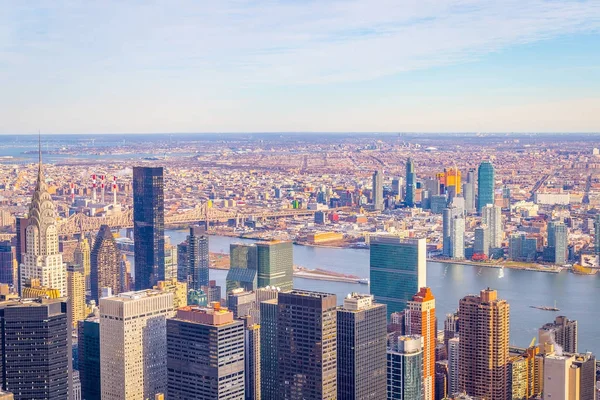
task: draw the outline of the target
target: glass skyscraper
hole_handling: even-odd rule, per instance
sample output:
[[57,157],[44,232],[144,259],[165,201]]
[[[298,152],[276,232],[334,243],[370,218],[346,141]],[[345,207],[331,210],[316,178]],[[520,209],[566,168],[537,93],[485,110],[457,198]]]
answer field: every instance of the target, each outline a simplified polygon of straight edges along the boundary
[[493,164],[489,161],[484,161],[480,163],[478,170],[478,187],[477,210],[479,212],[488,204],[494,204],[495,171]]
[[383,172],[380,170],[376,170],[372,177],[372,189],[373,209],[377,211],[381,211],[384,207],[383,194]]
[[209,286],[209,238],[203,226],[194,225],[189,228],[190,233],[187,237],[187,258],[188,268],[187,275],[188,289],[197,290],[204,286]]
[[258,276],[257,283],[259,288],[270,286],[278,287],[283,291],[291,290],[293,286],[293,248],[291,242],[281,241],[274,241],[270,242],[262,242],[256,243],[257,248],[258,272]]
[[411,399],[423,399],[423,344],[422,337],[418,335],[412,336],[400,336],[397,340],[387,351],[387,399],[391,400],[394,399],[402,400]]
[[99,378],[100,374],[100,325],[98,317],[91,317],[83,321],[78,326],[78,362],[83,398],[87,400],[101,400],[101,383]]
[[165,279],[164,250],[164,192],[163,167],[133,167],[134,233],[135,281],[135,290],[151,289],[157,282]]
[[387,311],[388,315],[395,312],[400,312],[404,310],[408,301],[418,292],[420,288],[426,286],[426,244],[425,239],[403,239],[392,236],[371,237],[370,246],[370,280],[371,292],[375,297],[376,301],[387,305]]
[[415,205],[416,176],[415,170],[415,166],[412,158],[408,158],[406,165],[406,194],[405,201],[407,206],[412,207]]

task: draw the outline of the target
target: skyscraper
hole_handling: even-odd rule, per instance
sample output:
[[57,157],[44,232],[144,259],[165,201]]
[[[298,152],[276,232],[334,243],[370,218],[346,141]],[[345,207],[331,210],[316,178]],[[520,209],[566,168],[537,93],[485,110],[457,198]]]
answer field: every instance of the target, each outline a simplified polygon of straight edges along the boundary
[[564,316],[557,316],[554,322],[545,324],[538,330],[539,342],[540,344],[551,343],[560,346],[563,351],[570,353],[578,353],[578,325],[576,320],[570,320]]
[[406,163],[406,194],[405,201],[407,206],[412,207],[415,205],[416,178],[415,167],[413,160],[409,157]]
[[133,167],[134,229],[135,285],[136,291],[151,288],[160,280],[165,280],[164,249],[164,196],[163,167]]
[[336,328],[336,296],[332,294],[297,290],[285,293],[280,293],[278,300],[277,344],[278,360],[278,399],[328,400],[337,399],[337,351]]
[[189,263],[188,256],[188,241],[183,241],[177,245],[177,278],[179,281],[183,281],[187,282],[188,280]]
[[370,246],[370,276],[371,292],[375,297],[376,301],[387,305],[387,313],[399,312],[404,310],[407,303],[420,288],[426,286],[426,244],[425,239],[402,239],[390,236],[371,237]]
[[245,400],[261,400],[261,349],[260,345],[261,337],[261,326],[255,322],[253,317],[246,316],[241,318],[244,322],[244,326],[245,364],[244,368],[245,372]]
[[91,299],[96,301],[96,305],[102,293],[102,288],[107,287],[111,289],[113,294],[117,294],[121,292],[122,284],[121,280],[122,276],[121,271],[121,255],[109,226],[107,225],[102,225],[96,237],[90,257],[91,273],[90,272],[91,290]]
[[85,281],[85,291],[91,291],[91,282],[90,278],[91,274],[91,249],[87,238],[82,236],[77,245],[74,251],[74,264],[82,266],[84,271]]
[[373,175],[372,180],[372,189],[373,209],[377,211],[381,211],[384,207],[383,196],[383,172],[380,170],[376,170]]
[[482,223],[488,227],[490,234],[490,245],[491,249],[498,249],[502,247],[503,234],[502,219],[501,208],[492,204],[489,204],[484,206],[479,210],[482,216]]
[[387,346],[386,333],[386,305],[373,303],[373,296],[353,293],[345,298],[343,307],[337,309],[337,371],[338,399],[356,400],[361,399],[386,399],[386,350]]
[[166,319],[173,311],[173,293],[151,290],[122,293],[116,296],[101,298],[99,303],[100,309],[101,377],[102,400],[144,400],[158,393],[165,393],[167,388],[167,356]]
[[475,171],[472,169],[470,169],[467,174],[467,179],[463,186],[463,194],[465,202],[465,209],[467,213],[472,213],[476,211],[475,180]]
[[460,381],[459,356],[459,343],[460,337],[456,337],[448,340],[448,355],[449,375],[448,392],[451,396],[456,394],[461,391],[459,381]]
[[387,349],[387,399],[391,400],[402,399],[424,399],[422,374],[423,372],[423,346],[422,337],[418,336],[401,336]]
[[464,242],[465,222],[463,214],[458,208],[454,207],[450,208],[445,208],[443,212],[443,254],[448,257],[456,259],[460,259],[464,258]]
[[278,317],[278,298],[267,300],[259,303],[261,322],[261,333],[260,344],[261,348],[266,350],[261,352],[261,395],[263,400],[276,400],[280,399],[279,395],[278,368]]
[[495,178],[495,170],[493,164],[489,161],[482,161],[478,168],[478,187],[477,210],[479,213],[487,204],[494,204]]
[[260,242],[256,243],[257,248],[258,272],[258,287],[273,286],[278,287],[283,291],[291,290],[293,286],[293,247],[291,242],[285,241],[273,241],[269,242]]
[[505,400],[509,398],[508,387],[509,379],[508,375],[509,337],[509,306],[507,302],[497,298],[497,291],[488,288],[481,291],[479,296],[471,295],[462,298],[459,303],[459,318],[460,322],[459,331],[459,390],[464,391],[470,396],[492,400]]
[[168,385],[167,398],[174,400],[185,400],[189,399],[206,400],[221,399],[244,400],[245,388],[244,359],[244,323],[239,320],[234,320],[232,312],[217,305],[213,308],[209,307],[187,306],[178,310],[176,316],[167,320],[167,359]]
[[10,300],[0,303],[1,346],[2,388],[13,393],[16,400],[42,399],[51,400],[63,400],[69,398],[70,390],[69,375],[71,371],[71,330],[67,315],[68,306],[64,297],[60,299],[41,299],[33,301]]
[[101,387],[100,370],[100,327],[99,318],[95,316],[82,321],[78,326],[78,364],[82,389],[82,397],[86,400],[101,400]]
[[189,234],[187,237],[187,260],[188,264],[187,279],[189,289],[196,290],[209,284],[209,238],[204,227],[197,225],[189,227]]
[[481,255],[488,257],[490,253],[490,232],[488,226],[484,224],[474,229],[474,254]]
[[84,270],[82,266],[78,265],[69,265],[67,268],[67,283],[69,296],[68,299],[68,303],[71,315],[71,324],[72,328],[76,328],[79,321],[85,319],[86,315],[85,280]]
[[27,280],[38,279],[42,286],[59,290],[61,295],[66,297],[68,294],[67,290],[66,267],[62,259],[62,255],[59,251],[58,233],[56,223],[57,215],[55,206],[48,191],[47,185],[43,177],[43,171],[40,147],[39,165],[36,186],[29,209],[29,218],[25,232],[25,252],[22,257],[22,263],[20,267],[20,287],[24,287]]
[[558,353],[554,353],[545,356],[544,362],[543,375],[544,386],[543,391],[544,399],[553,399],[561,400],[580,399],[593,400],[596,398],[595,393],[595,358],[591,353],[574,355]]
[[557,221],[548,221],[548,246],[553,256],[551,261],[561,266],[567,262],[568,248],[568,228],[563,222]]
[[435,354],[435,350],[437,343],[437,335],[435,309],[435,299],[429,287],[422,287],[407,305],[405,321],[405,331],[407,335],[418,335],[422,337],[423,341],[423,371],[422,376],[425,400],[434,400],[435,396],[435,365],[436,359]]
[[16,266],[16,262],[14,249],[11,245],[10,241],[0,241],[0,283],[4,283],[10,285],[18,286],[17,282],[18,278]]

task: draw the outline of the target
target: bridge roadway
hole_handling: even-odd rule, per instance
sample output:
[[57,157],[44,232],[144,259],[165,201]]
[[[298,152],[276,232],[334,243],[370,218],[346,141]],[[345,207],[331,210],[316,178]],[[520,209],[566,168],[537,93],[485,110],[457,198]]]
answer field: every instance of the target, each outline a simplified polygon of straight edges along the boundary
[[[318,210],[296,209],[256,212],[244,212],[226,211],[213,208],[206,208],[206,205],[202,205],[194,209],[181,213],[169,215],[165,216],[165,225],[168,226],[209,221],[220,222],[225,222],[234,219],[238,222],[253,218],[260,220],[279,218],[314,215]],[[133,227],[133,211],[131,209],[118,214],[102,217],[90,217],[81,213],[77,213],[69,217],[58,222],[58,227],[59,235],[71,235],[83,232],[89,232],[98,231],[101,225],[105,224],[114,229],[119,228],[129,228]],[[337,210],[332,208],[330,211]]]

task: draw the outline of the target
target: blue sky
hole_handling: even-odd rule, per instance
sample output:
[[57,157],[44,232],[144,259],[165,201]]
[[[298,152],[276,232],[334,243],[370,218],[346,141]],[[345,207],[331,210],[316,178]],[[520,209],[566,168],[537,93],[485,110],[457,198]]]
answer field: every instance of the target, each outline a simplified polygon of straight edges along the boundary
[[126,1],[79,2],[59,1],[6,2],[0,15],[0,133],[104,133],[137,132],[378,131],[403,132],[600,132],[600,1],[515,0],[474,0],[216,1]]

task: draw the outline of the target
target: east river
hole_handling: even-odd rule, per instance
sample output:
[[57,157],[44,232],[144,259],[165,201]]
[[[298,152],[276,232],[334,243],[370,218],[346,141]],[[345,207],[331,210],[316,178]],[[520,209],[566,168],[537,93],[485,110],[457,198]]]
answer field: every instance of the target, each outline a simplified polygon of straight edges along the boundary
[[[438,319],[438,328],[443,330],[443,322],[446,314],[457,310],[459,298],[469,294],[477,294],[482,289],[488,287],[498,290],[499,297],[507,300],[510,305],[510,344],[525,348],[537,334],[538,328],[558,315],[565,315],[569,318],[579,320],[579,352],[591,351],[600,355],[600,276],[583,276],[565,272],[557,274],[531,271],[505,269],[502,279],[497,269],[464,265],[427,262],[427,284],[432,290],[436,298],[436,311]],[[294,245],[294,264],[309,268],[319,268],[369,278],[369,251],[361,249],[342,249]],[[368,285],[294,278],[295,288],[327,292],[336,294],[339,302],[350,292],[368,292]],[[229,243],[254,241],[222,236],[210,236],[209,248],[211,252],[229,253]],[[169,230],[164,232],[171,237],[171,242],[175,244],[185,240],[187,230]],[[210,269],[210,277],[224,288],[227,271]],[[560,312],[541,311],[529,306],[553,306],[555,302]]]

